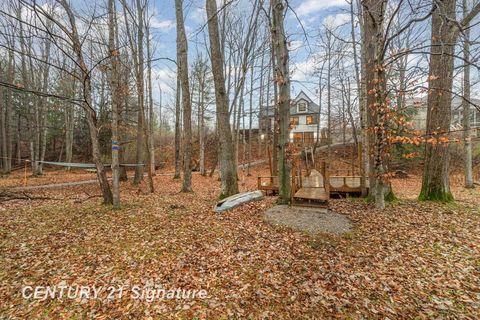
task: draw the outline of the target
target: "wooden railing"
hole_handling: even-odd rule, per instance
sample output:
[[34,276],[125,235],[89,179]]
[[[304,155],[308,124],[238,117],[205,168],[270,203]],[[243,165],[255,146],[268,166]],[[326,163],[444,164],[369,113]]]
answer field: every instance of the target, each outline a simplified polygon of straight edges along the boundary
[[259,190],[263,190],[270,191],[268,190],[274,191],[278,191],[279,186],[278,185],[278,177],[276,176],[260,176],[258,177],[257,178],[257,186]]
[[296,192],[302,188],[302,172],[301,167],[296,166],[292,166],[291,171],[291,201],[293,204],[293,199]]
[[326,161],[322,161],[321,163],[321,167],[320,172],[322,176],[323,180],[323,184],[326,194],[329,195],[330,193],[330,184],[329,167],[328,163]]

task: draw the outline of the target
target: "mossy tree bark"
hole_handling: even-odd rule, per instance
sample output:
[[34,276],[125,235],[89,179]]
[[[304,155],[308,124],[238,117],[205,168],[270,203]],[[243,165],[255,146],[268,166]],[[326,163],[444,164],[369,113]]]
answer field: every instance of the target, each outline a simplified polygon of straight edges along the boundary
[[451,121],[451,105],[454,59],[454,47],[456,40],[455,14],[456,0],[446,0],[441,2],[441,7],[437,7],[433,12],[432,19],[431,49],[429,71],[429,93],[427,103],[427,136],[433,138],[432,142],[426,144],[425,155],[425,162],[421,191],[419,200],[452,201],[453,197],[450,190],[449,171],[449,143],[439,143],[438,139],[447,135]]

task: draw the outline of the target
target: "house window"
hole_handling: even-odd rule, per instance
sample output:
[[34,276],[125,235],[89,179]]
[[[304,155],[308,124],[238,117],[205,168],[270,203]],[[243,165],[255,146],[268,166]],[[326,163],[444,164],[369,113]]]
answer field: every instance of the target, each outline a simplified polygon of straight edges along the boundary
[[299,117],[290,117],[290,124],[293,125],[298,125],[299,123]]
[[313,124],[317,124],[317,117],[316,117],[312,115],[313,116],[306,116],[306,124],[309,125]]
[[307,107],[307,104],[305,102],[301,102],[297,104],[298,108],[298,112],[305,112]]
[[314,133],[312,132],[304,132],[304,144],[307,145],[313,145],[314,143]]
[[293,136],[293,140],[294,144],[299,145],[297,144],[302,144],[303,140],[303,135],[300,131],[300,133],[294,133]]

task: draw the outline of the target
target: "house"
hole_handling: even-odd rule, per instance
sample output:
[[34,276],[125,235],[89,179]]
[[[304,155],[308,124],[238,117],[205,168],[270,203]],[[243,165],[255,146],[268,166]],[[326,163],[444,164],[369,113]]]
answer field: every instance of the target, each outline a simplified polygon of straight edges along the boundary
[[[408,99],[406,102],[407,106],[413,110],[412,120],[414,129],[418,131],[425,132],[426,130],[427,106],[427,97],[423,97],[419,98]],[[451,130],[458,130],[462,128],[463,108],[463,99],[457,96],[452,99]],[[472,129],[479,131],[480,127],[480,111],[475,105],[480,106],[480,100],[478,99],[472,98],[471,101],[474,105],[470,105],[471,116],[470,117],[470,124]]]
[[[319,106],[309,97],[302,91],[300,91],[296,98],[291,101],[290,112],[290,121],[291,125],[290,136],[290,141],[296,145],[303,146],[313,145],[317,137],[318,118],[319,112]],[[274,126],[274,117],[275,115],[273,106],[269,106],[267,115],[268,119],[264,119],[264,125],[271,130]]]

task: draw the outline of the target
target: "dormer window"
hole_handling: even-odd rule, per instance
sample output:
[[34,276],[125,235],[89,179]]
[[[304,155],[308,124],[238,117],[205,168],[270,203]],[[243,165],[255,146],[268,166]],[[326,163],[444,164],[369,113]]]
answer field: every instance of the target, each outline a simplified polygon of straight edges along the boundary
[[297,104],[298,112],[306,112],[307,107],[307,103],[305,102],[300,102]]

